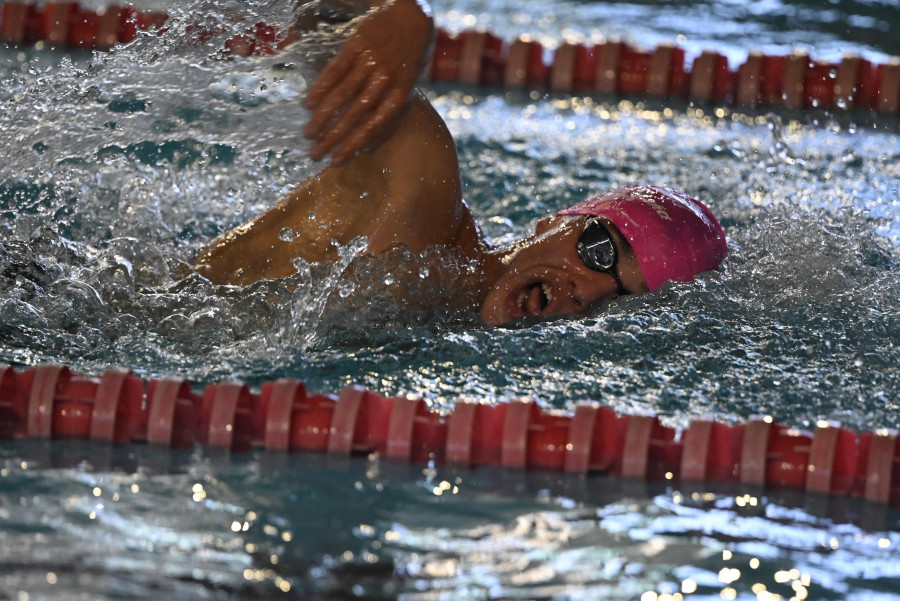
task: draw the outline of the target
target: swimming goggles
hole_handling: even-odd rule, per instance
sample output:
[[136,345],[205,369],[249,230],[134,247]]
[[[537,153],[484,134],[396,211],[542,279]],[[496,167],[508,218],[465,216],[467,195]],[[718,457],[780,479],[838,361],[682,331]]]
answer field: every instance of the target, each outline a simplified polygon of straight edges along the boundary
[[617,272],[618,250],[608,230],[600,220],[590,218],[576,245],[577,253],[584,265],[595,271],[612,275],[617,285],[617,291],[619,295],[629,294]]

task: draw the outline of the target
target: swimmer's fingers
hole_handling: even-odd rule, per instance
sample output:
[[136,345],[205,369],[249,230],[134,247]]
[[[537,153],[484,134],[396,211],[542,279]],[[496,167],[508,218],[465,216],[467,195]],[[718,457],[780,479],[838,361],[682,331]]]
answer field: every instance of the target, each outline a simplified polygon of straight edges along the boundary
[[337,55],[332,59],[312,85],[305,101],[313,113],[303,132],[314,141],[310,156],[317,161],[338,147],[341,153],[331,161],[338,164],[364,148],[370,148],[390,135],[390,127],[402,113],[428,57],[433,37],[434,27],[429,7],[421,0],[390,0],[371,12],[357,24]]
[[336,87],[344,80],[354,67],[356,60],[355,52],[350,48],[345,48],[330,60],[318,75],[307,93],[304,103],[308,109],[315,110],[322,101]]
[[363,67],[357,65],[344,78],[321,99],[314,110],[313,114],[304,129],[304,134],[311,139],[319,139],[329,122],[337,121],[344,106],[359,94],[364,88],[370,76],[370,68]]
[[358,153],[377,144],[390,129],[391,122],[401,114],[403,107],[408,105],[409,96],[395,90],[385,96],[374,111],[342,141],[332,153],[331,166],[339,166],[352,158]]
[[[310,155],[317,159],[326,155],[347,138],[350,133],[355,131],[372,119],[366,115],[379,111],[384,96],[391,84],[391,79],[384,73],[375,73],[367,81],[364,88],[351,103],[344,106],[338,118],[331,121],[330,126],[320,135],[310,151]],[[362,145],[349,149],[352,155],[362,149]],[[373,137],[379,132],[373,132]],[[364,144],[370,140],[363,140]]]

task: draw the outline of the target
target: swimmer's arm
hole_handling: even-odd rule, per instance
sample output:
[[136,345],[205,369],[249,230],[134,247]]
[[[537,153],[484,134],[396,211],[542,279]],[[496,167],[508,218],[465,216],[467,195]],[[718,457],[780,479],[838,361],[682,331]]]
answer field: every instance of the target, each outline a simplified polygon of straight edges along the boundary
[[[480,235],[469,209],[462,201],[458,161],[453,139],[440,117],[423,96],[418,92],[394,133],[376,152],[360,154],[341,167],[330,167],[299,185],[278,204],[255,219],[227,233],[212,243],[194,260],[197,270],[215,283],[249,284],[260,279],[285,277],[297,272],[292,261],[298,257],[312,262],[336,260],[337,254],[332,239],[344,245],[357,236],[367,236],[370,251],[378,253],[399,242],[417,253],[433,245],[455,247],[468,255],[480,242]],[[288,227],[292,236],[279,235]]]
[[391,135],[397,120],[408,107],[412,92],[427,63],[433,44],[434,26],[430,6],[423,0],[361,0],[371,7],[369,14],[359,21],[339,52],[320,73],[307,94],[306,105],[313,113],[303,132],[314,141],[310,154],[317,161],[330,154],[332,166],[341,165],[360,152],[376,147]]

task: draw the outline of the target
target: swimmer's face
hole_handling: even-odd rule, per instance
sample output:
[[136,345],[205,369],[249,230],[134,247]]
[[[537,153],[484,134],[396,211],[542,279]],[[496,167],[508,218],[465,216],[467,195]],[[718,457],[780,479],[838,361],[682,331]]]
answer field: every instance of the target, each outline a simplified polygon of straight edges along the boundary
[[[535,234],[519,242],[504,259],[505,268],[491,285],[480,309],[481,318],[488,324],[499,324],[530,316],[581,315],[619,295],[619,286],[612,274],[596,271],[583,262],[577,246],[589,223],[586,217],[554,217],[543,218],[537,225]],[[599,222],[608,231],[617,251],[616,270],[625,293],[631,294],[644,292],[648,290],[638,262],[629,244],[613,225],[604,219]]]

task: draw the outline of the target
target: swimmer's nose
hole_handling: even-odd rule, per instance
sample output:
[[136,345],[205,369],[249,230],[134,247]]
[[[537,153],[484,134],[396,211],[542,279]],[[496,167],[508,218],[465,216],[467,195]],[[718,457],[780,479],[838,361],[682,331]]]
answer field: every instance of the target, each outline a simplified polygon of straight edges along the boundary
[[604,273],[592,273],[583,278],[573,279],[571,283],[570,296],[573,306],[573,313],[583,313],[591,310],[617,296],[618,287],[612,275]]

